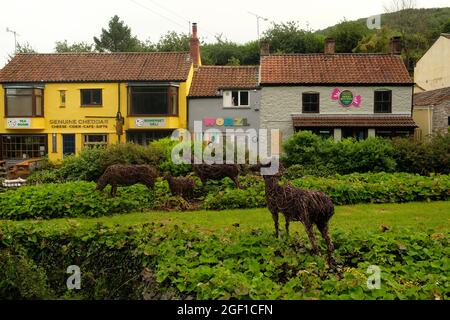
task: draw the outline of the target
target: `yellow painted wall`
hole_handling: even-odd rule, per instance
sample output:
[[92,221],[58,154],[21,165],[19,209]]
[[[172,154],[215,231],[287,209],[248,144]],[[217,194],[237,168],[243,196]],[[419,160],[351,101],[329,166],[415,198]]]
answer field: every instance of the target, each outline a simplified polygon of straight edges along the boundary
[[[46,134],[48,139],[48,155],[51,160],[62,160],[62,134],[75,134],[76,149],[77,153],[81,150],[83,142],[83,134],[108,134],[108,143],[118,143],[118,138],[115,127],[115,117],[118,110],[119,88],[118,83],[53,83],[45,85],[44,94],[44,118],[28,118],[31,122],[31,127],[26,129],[7,129],[4,107],[4,89],[0,88],[0,134]],[[128,97],[126,83],[120,83],[120,110],[125,119],[123,135],[120,142],[125,142],[125,133],[126,129],[147,130],[187,128],[187,96],[193,76],[193,68],[191,68],[187,82],[180,83],[179,92],[179,113],[178,117],[156,117],[165,119],[165,125],[160,127],[153,127],[137,128],[134,121],[138,118],[148,118],[146,117],[128,117],[127,103]],[[81,107],[80,89],[102,89],[102,106],[96,107]],[[66,90],[66,106],[62,107],[60,101],[60,90]],[[57,144],[56,153],[53,152],[52,137],[54,133],[57,138]],[[63,124],[59,121],[70,121]]]
[[427,91],[446,87],[450,87],[450,39],[440,36],[436,42],[432,46],[417,63],[414,72],[414,82],[423,89]]
[[432,112],[433,112],[431,108],[421,108],[415,107],[413,111],[413,117],[414,121],[418,126],[421,131],[421,134],[422,138],[423,138],[432,133],[431,122],[430,124],[432,117]]

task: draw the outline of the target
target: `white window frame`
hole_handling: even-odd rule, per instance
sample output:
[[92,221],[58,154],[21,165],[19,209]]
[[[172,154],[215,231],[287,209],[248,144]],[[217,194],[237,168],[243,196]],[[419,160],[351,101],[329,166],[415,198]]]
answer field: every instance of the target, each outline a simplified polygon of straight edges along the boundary
[[[224,91],[224,97],[223,101],[225,109],[226,108],[239,108],[244,107],[242,108],[249,107],[250,107],[251,103],[250,98],[250,90],[226,90],[228,91]],[[241,93],[243,92],[247,92],[248,96],[248,104],[244,105],[241,105]],[[237,92],[238,94],[238,103],[236,106],[232,104],[232,100],[233,92]]]

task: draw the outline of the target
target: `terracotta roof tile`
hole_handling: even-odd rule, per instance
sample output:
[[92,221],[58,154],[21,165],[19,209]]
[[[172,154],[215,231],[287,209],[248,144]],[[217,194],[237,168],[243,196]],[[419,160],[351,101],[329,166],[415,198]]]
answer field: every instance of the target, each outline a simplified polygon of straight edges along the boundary
[[411,116],[389,115],[351,115],[340,116],[322,115],[294,115],[292,116],[294,127],[370,127],[410,127],[408,128],[417,127]]
[[217,96],[217,91],[220,89],[231,89],[233,88],[250,89],[258,87],[259,66],[202,66],[197,70],[195,71],[189,95],[191,97],[212,97]]
[[412,85],[413,83],[403,62],[400,57],[388,54],[292,54],[288,55],[270,55],[262,57],[261,68],[261,84],[369,84],[403,84]]
[[414,106],[421,106],[436,105],[440,104],[445,101],[450,101],[450,87],[445,87],[447,88],[444,88],[428,91],[418,93],[414,94]]
[[53,54],[17,54],[0,72],[0,82],[76,82],[99,81],[183,81],[187,79],[191,65],[190,54],[182,51],[172,53],[75,53]]

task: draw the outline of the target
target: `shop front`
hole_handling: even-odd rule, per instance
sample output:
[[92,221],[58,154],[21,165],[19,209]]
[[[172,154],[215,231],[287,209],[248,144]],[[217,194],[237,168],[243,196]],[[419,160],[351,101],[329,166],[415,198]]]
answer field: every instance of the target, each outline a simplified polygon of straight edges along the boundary
[[416,125],[411,117],[399,115],[393,116],[365,115],[340,116],[330,115],[316,115],[298,114],[292,116],[294,131],[310,131],[324,138],[333,138],[337,141],[347,138],[353,138],[357,140],[363,140],[369,137],[375,137],[377,136],[386,138],[401,137],[413,135]]

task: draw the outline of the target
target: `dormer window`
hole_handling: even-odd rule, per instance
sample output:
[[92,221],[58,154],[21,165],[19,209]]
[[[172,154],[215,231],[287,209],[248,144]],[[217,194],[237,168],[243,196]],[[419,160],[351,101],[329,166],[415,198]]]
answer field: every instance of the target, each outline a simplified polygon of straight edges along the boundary
[[231,91],[224,91],[224,107],[247,107],[251,104],[250,103],[249,91],[245,90],[233,90]]

